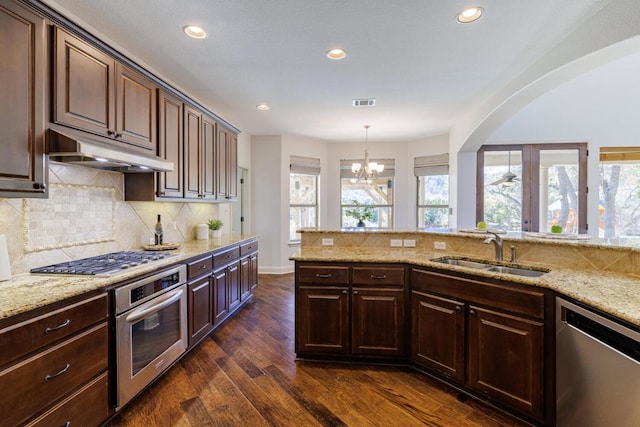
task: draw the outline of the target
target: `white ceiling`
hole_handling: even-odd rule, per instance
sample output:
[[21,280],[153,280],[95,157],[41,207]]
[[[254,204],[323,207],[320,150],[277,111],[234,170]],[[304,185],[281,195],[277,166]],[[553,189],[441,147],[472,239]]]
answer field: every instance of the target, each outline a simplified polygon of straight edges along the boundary
[[[541,58],[554,46],[611,0],[478,0],[473,4],[485,7],[485,15],[473,25],[456,23],[456,13],[469,4],[467,0],[215,0],[44,0],[50,5],[120,51],[212,109],[218,115],[250,135],[301,135],[329,141],[361,141],[364,135],[363,124],[370,124],[369,139],[373,141],[411,141],[447,132],[463,109],[483,101]],[[181,31],[188,24],[199,25],[207,29],[208,37],[202,40],[190,40]],[[356,109],[351,106],[352,98],[377,98],[377,107]],[[330,61],[324,56],[327,50],[336,47],[346,49],[347,57],[341,61]],[[261,103],[269,104],[272,109],[264,113],[254,107]]]

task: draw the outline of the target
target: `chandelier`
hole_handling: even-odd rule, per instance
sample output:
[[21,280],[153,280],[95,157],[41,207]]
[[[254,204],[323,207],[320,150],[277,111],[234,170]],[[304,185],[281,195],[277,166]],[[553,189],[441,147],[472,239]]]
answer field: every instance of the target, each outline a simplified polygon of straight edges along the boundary
[[353,162],[351,169],[354,175],[354,177],[349,180],[353,183],[360,181],[369,184],[371,183],[373,179],[378,177],[378,175],[384,171],[384,164],[379,164],[376,162],[370,162],[368,154],[368,130],[371,125],[364,125],[365,133],[364,165],[358,162]]

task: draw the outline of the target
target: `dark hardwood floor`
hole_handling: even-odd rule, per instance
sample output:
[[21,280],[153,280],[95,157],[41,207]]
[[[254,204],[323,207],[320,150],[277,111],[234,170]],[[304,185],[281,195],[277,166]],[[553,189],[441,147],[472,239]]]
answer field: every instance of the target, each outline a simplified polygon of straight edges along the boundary
[[293,274],[278,276],[260,275],[258,287],[251,302],[219,329],[214,332],[110,422],[109,426],[401,426],[517,426],[521,424],[472,399],[464,399],[454,391],[411,369],[399,367],[296,361],[294,350],[294,291]]

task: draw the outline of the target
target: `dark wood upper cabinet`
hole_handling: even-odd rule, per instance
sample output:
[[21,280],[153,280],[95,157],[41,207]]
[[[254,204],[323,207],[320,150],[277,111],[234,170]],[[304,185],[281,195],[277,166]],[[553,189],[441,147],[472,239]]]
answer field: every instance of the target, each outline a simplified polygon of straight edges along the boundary
[[183,149],[184,151],[183,128],[183,105],[181,101],[175,97],[162,90],[158,90],[158,124],[159,132],[158,155],[166,160],[173,162],[175,169],[171,172],[158,172],[158,184],[157,195],[160,197],[171,197],[182,198],[184,193],[184,170],[183,166],[184,160]]
[[115,122],[115,60],[106,54],[57,28],[55,32],[54,104],[54,121],[105,136],[114,136],[116,127]]
[[219,124],[218,126],[217,155],[217,159],[216,163],[217,167],[216,174],[216,188],[217,198],[221,200],[237,198],[237,135]]
[[0,197],[47,197],[47,164],[44,152],[46,57],[46,39],[44,19],[10,0],[0,0],[0,82],[0,97],[3,105],[0,117],[0,146],[2,150],[0,157]]
[[201,157],[202,121],[202,116],[199,110],[185,104],[184,113],[184,131],[185,163],[185,188],[184,197],[200,199],[200,187],[201,165],[200,161]]
[[202,165],[201,197],[211,200],[216,197],[215,178],[216,165],[215,160],[216,138],[216,130],[218,126],[214,120],[206,115],[203,115],[202,120],[203,129],[202,142],[202,157],[201,161]]
[[153,152],[157,153],[156,122],[156,108],[157,102],[156,97],[157,89],[155,84],[141,75],[118,63],[116,69],[117,80],[116,85],[117,100],[116,109],[117,116],[116,125],[117,138],[129,142]]
[[157,152],[156,124],[156,85],[143,76],[119,63],[110,56],[60,29],[55,28],[54,103],[53,120],[58,123],[114,139],[115,144],[122,143],[131,148],[136,148],[144,151]]

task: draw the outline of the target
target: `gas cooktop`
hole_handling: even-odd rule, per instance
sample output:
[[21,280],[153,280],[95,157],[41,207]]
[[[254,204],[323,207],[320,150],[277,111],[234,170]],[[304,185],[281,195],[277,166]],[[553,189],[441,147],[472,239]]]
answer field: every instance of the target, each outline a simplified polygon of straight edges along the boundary
[[76,275],[111,276],[137,266],[145,265],[175,255],[167,252],[155,251],[121,251],[102,255],[46,266],[34,268],[29,271],[33,274],[53,274]]

